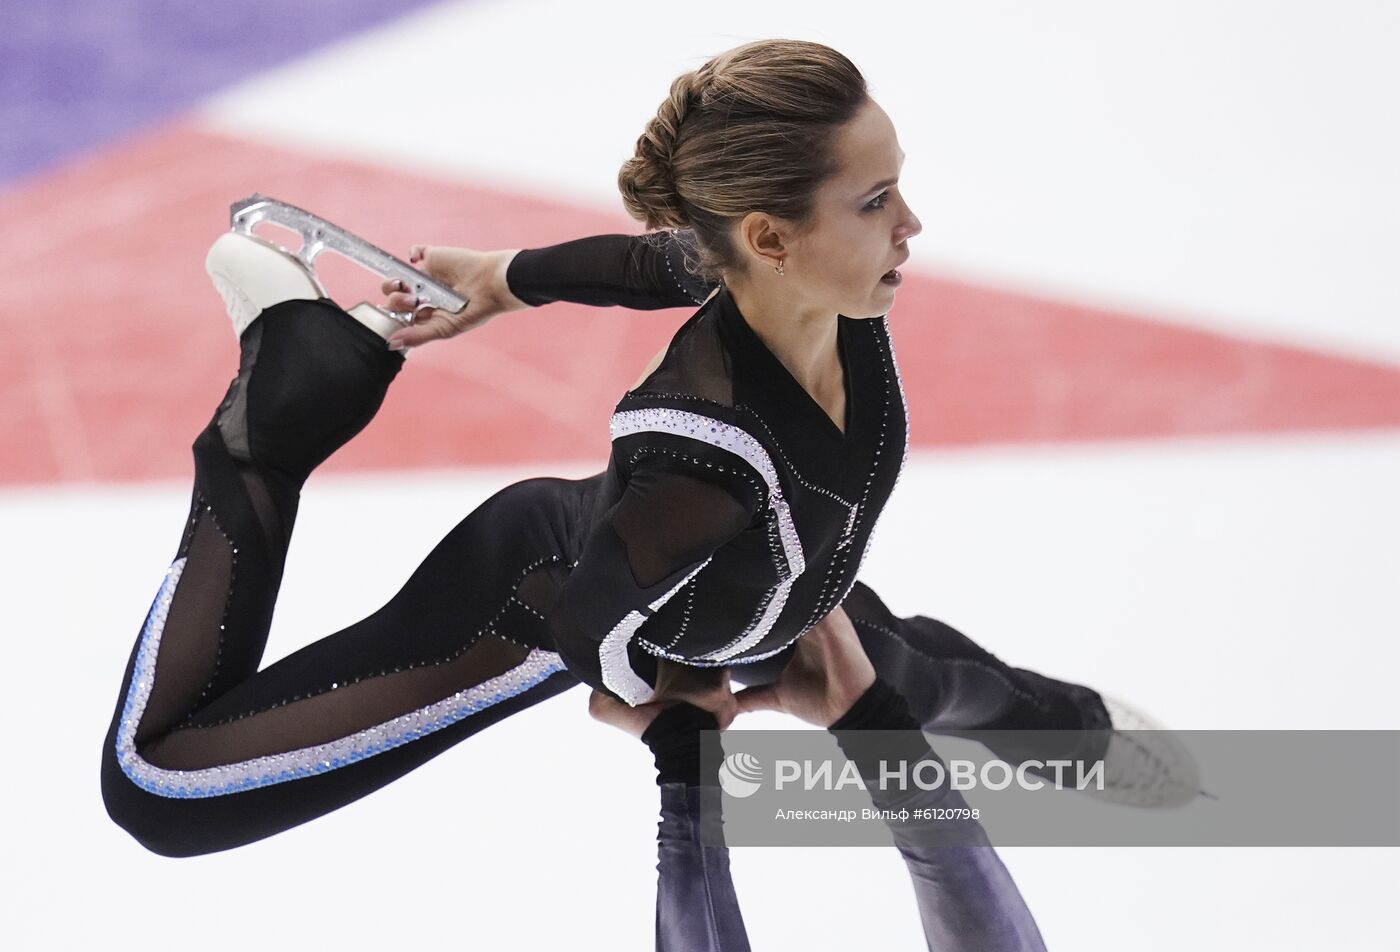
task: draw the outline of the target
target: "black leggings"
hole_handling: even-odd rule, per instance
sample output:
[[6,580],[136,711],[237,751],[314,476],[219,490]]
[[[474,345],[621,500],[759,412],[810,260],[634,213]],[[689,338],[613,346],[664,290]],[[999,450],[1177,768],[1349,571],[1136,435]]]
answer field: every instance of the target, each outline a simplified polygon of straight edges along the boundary
[[[450,530],[385,607],[343,631],[329,635],[260,670],[302,483],[317,464],[369,422],[402,361],[379,338],[327,302],[285,302],[265,311],[243,334],[241,368],[214,418],[194,443],[195,477],[192,504],[179,547],[129,659],[102,754],[102,791],[109,815],[150,851],[182,857],[233,848],[278,833],[358,799],[506,716],[578,684],[553,651],[545,619],[577,556],[602,474],[579,480],[543,477],[515,482],[492,495]],[[879,674],[906,698],[914,715],[930,730],[1100,727],[1105,718],[1097,693],[1006,665],[948,626],[925,616],[895,617],[870,588],[858,582],[843,604]],[[743,684],[769,683],[782,670],[788,651],[759,663],[735,666],[731,677]]]

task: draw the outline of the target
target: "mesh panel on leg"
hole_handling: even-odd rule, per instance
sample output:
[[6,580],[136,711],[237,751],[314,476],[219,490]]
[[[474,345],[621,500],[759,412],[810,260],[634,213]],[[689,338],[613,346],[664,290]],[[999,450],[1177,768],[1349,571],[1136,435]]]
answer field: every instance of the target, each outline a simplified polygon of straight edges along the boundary
[[194,712],[204,701],[219,662],[234,564],[233,547],[218,527],[211,511],[196,497],[193,525],[184,553],[185,564],[169,610],[155,668],[154,684],[136,735],[138,744],[171,728]]
[[[500,604],[461,598],[464,593],[490,590],[491,584],[443,583],[471,570],[471,556],[480,552],[480,541],[458,528],[428,558],[401,592],[383,609],[349,628],[309,645],[265,669],[249,675],[162,736],[142,730],[140,754],[147,763],[166,770],[195,770],[241,763],[336,742],[431,708],[459,713],[473,705],[486,706],[562,666],[553,653],[537,650],[545,614],[552,608],[570,569],[560,557],[535,559],[513,581]],[[214,547],[214,534],[196,530],[195,538],[201,547]],[[189,669],[175,676],[190,677]],[[485,526],[479,517],[472,525]]]
[[525,661],[531,649],[493,634],[485,634],[453,661],[358,681],[309,698],[303,698],[236,720],[212,726],[179,728],[144,747],[142,755],[151,764],[170,769],[196,769],[229,764],[327,743],[388,722],[512,671]]
[[251,465],[239,464],[238,468],[242,483],[270,549],[275,552],[284,552],[288,546],[295,512],[281,513],[263,480]]

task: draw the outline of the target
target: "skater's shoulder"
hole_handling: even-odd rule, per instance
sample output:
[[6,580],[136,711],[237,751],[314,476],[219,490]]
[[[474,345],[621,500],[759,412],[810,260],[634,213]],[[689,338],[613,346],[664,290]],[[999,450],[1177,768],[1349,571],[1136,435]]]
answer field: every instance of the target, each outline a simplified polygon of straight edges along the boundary
[[[774,475],[770,455],[741,407],[734,406],[727,385],[702,376],[655,372],[640,386],[627,392],[616,406],[610,421],[612,454],[620,473],[630,474],[640,467],[678,468],[707,479],[729,482],[740,479],[747,484],[741,495],[761,506]],[[665,360],[658,370],[668,369]]]
[[700,412],[713,411],[727,416],[736,406],[735,387],[736,364],[719,328],[714,311],[707,301],[674,335],[652,362],[636,385],[624,394],[617,408],[639,408],[650,405],[667,406],[679,401],[700,408]]
[[646,493],[674,491],[673,475],[715,485],[728,491],[750,516],[766,507],[777,476],[766,448],[757,438],[733,421],[727,410],[671,397],[665,404],[619,408],[610,421],[612,466],[624,485],[645,476]]

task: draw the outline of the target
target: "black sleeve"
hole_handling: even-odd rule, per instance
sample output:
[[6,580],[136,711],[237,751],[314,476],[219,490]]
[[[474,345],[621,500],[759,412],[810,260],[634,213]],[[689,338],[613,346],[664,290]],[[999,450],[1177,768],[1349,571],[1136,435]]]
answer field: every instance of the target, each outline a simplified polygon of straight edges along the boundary
[[550,615],[549,623],[561,660],[581,680],[634,706],[647,700],[654,689],[630,662],[634,632],[696,573],[708,563],[712,553],[749,526],[764,500],[748,477],[730,466],[704,466],[718,451],[698,442],[692,459],[661,453],[645,454],[630,475],[620,499],[590,533]]
[[692,232],[663,230],[635,236],[616,234],[587,237],[535,249],[522,249],[508,264],[506,279],[511,293],[533,307],[560,300],[598,306],[619,306],[642,310],[693,306],[703,302],[716,286],[692,274],[686,263],[697,259]]

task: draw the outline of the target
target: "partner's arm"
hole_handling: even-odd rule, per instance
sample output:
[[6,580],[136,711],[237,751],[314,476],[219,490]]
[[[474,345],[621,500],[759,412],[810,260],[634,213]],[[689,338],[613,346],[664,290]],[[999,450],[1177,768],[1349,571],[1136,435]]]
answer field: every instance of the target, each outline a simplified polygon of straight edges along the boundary
[[719,729],[714,714],[683,702],[664,709],[640,736],[654,754],[661,800],[661,820],[658,826],[658,884],[656,906],[656,947],[659,952],[746,952],[750,948],[738,900],[731,878],[728,848],[722,844],[708,845],[701,836],[702,810],[714,811],[709,822],[717,822],[719,790],[716,777],[700,778],[700,731]]
[[878,677],[846,713],[828,727],[849,759],[858,766],[875,806],[888,816],[910,814],[910,821],[886,820],[909,872],[929,950],[948,952],[1045,952],[1038,926],[1009,873],[977,820],[913,820],[917,810],[962,810],[968,806],[960,793],[942,786],[926,791],[916,785],[906,791],[880,789],[880,761],[913,763],[938,760],[903,698],[886,682]]

